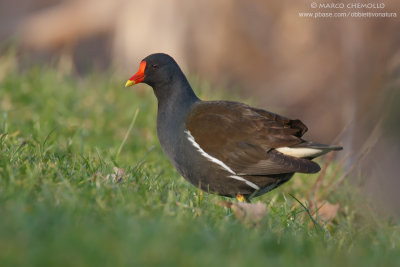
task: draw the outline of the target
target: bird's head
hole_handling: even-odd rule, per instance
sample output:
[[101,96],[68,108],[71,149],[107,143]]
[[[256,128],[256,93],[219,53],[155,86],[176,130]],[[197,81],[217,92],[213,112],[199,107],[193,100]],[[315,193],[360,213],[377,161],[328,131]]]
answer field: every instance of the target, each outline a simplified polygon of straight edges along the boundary
[[177,71],[181,71],[179,67],[173,58],[166,54],[160,53],[155,54],[151,54],[141,61],[138,72],[135,74],[127,81],[125,86],[128,87],[142,82],[147,84],[153,87],[153,88],[169,82],[172,80]]

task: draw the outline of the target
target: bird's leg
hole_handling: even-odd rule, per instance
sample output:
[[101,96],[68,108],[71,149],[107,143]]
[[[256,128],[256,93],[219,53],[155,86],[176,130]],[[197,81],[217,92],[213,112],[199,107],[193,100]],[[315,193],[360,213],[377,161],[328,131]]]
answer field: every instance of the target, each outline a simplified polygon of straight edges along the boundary
[[239,202],[246,203],[251,203],[250,199],[247,197],[243,195],[239,194],[238,194],[236,198]]

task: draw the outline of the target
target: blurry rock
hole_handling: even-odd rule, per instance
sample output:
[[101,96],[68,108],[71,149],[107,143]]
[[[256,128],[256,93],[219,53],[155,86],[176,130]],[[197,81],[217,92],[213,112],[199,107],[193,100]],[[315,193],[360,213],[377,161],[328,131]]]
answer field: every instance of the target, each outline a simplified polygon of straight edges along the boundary
[[111,31],[115,28],[115,21],[120,1],[103,0],[102,1],[90,0],[78,1],[66,1],[59,5],[43,9],[33,13],[25,18],[20,25],[19,34],[22,44],[31,49],[44,50],[74,45],[83,39],[92,37],[100,33]]

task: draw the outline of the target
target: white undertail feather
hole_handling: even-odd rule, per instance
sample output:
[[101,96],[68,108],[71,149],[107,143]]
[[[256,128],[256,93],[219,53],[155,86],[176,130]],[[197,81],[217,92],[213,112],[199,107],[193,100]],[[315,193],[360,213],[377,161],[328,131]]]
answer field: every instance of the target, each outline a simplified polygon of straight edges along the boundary
[[260,187],[253,183],[247,180],[240,176],[237,176],[235,172],[223,162],[220,160],[210,155],[201,148],[200,145],[196,142],[194,138],[191,134],[189,130],[184,131],[188,135],[188,139],[192,144],[200,153],[201,155],[205,157],[210,161],[215,163],[221,167],[225,170],[232,174],[233,175],[228,176],[228,177],[241,181],[245,182],[246,184],[255,189],[259,191]]
[[283,154],[294,157],[301,158],[316,157],[326,153],[330,151],[331,150],[326,149],[308,148],[296,148],[286,147],[282,147],[280,148],[276,148],[277,151]]

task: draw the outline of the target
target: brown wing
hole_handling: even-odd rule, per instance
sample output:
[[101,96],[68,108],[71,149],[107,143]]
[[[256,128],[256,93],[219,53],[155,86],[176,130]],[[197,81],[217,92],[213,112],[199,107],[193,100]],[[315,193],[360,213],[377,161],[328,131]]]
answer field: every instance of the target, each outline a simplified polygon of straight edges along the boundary
[[273,113],[251,107],[240,103],[223,101],[197,102],[186,120],[186,127],[203,150],[210,155],[222,161],[239,175],[264,175],[297,172],[310,173],[316,172],[320,169],[318,164],[309,160],[287,156],[275,150],[274,148],[295,146],[305,141],[300,138],[307,131],[307,127],[299,120],[291,120]]

